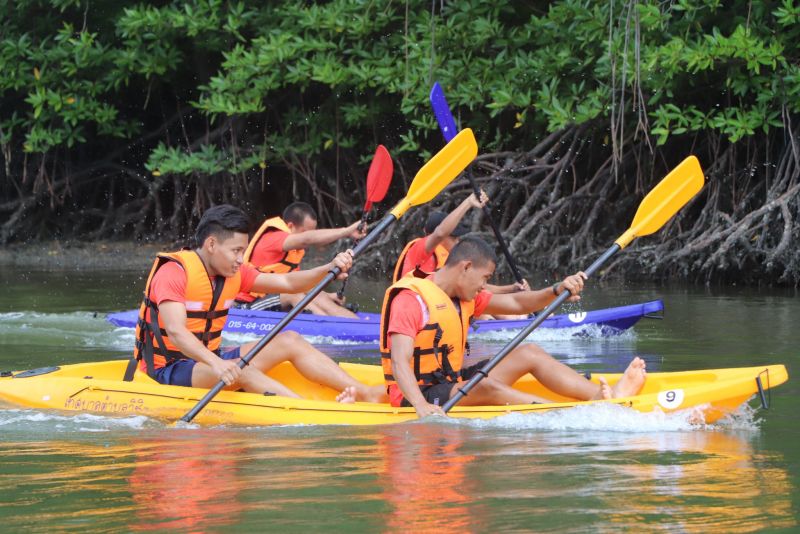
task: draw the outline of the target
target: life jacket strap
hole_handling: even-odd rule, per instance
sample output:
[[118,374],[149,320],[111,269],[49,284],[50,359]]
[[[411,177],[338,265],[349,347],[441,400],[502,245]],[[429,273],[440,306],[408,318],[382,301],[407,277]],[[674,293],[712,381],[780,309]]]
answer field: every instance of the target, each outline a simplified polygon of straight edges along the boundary
[[123,380],[128,382],[132,381],[136,370],[138,366],[138,362],[139,360],[135,357],[131,357],[128,362],[123,379]]
[[187,318],[213,320],[217,318],[224,317],[228,316],[228,309],[224,309],[220,310],[217,310],[205,312],[203,311],[187,311],[186,314]]

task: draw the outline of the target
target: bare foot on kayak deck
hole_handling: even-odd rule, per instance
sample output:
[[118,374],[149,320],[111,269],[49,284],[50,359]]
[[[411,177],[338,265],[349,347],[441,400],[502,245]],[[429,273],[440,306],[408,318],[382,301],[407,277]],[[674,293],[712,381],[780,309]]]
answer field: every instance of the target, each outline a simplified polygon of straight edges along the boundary
[[386,393],[386,386],[382,384],[381,385],[369,386],[364,386],[363,390],[358,395],[357,401],[375,403],[388,403],[388,397]]
[[345,404],[351,404],[356,402],[357,398],[357,393],[356,388],[352,386],[347,386],[342,392],[337,395],[336,400],[337,402]]
[[627,368],[618,382],[612,388],[612,398],[621,398],[636,395],[641,390],[645,383],[646,379],[646,366],[645,361],[638,357],[635,357]]
[[605,378],[601,376],[597,378],[599,379],[601,389],[600,394],[600,398],[605,400],[609,400],[613,398],[613,391],[611,387]]

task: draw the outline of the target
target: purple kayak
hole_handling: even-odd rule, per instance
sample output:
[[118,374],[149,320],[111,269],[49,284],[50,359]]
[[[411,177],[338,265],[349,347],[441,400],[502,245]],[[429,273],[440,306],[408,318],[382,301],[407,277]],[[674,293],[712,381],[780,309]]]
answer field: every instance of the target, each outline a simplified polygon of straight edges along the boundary
[[[657,300],[637,304],[561,315],[554,315],[544,321],[540,327],[544,329],[571,329],[572,336],[581,337],[606,337],[618,335],[630,328],[643,317],[661,318],[657,314],[663,311],[663,301]],[[357,319],[323,316],[304,313],[299,314],[286,328],[305,336],[317,336],[334,338],[340,340],[377,344],[379,337],[380,314],[360,312]],[[280,320],[285,316],[285,312],[274,312],[239,309],[230,309],[225,328],[225,332],[247,333],[263,335],[271,331]],[[530,320],[478,320],[473,323],[473,333],[482,334],[505,330],[521,330]],[[137,318],[137,310],[109,314],[106,319],[116,326],[134,328]]]

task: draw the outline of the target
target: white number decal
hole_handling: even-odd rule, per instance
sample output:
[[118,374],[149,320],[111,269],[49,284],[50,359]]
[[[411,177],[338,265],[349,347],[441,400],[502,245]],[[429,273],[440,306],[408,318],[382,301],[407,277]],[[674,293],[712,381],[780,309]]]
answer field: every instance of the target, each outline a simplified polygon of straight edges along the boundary
[[572,313],[568,315],[569,320],[574,323],[579,323],[583,322],[587,315],[587,313],[585,312],[575,312],[577,313]]
[[681,389],[674,389],[676,390],[661,391],[658,395],[658,401],[661,406],[668,409],[677,409],[683,403],[684,397],[684,391]]

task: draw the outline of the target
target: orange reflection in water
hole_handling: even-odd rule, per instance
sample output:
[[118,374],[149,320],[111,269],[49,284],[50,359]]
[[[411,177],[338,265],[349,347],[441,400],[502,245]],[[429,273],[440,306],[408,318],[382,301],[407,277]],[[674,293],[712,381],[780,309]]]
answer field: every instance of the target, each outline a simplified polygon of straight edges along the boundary
[[386,520],[385,531],[405,532],[446,530],[451,531],[474,531],[480,529],[480,518],[472,507],[472,497],[477,491],[467,469],[476,457],[472,455],[464,454],[461,450],[465,442],[465,429],[454,425],[420,424],[410,429],[401,425],[388,427],[378,437],[376,454],[383,458],[383,470],[379,474],[379,483],[383,490],[382,499],[391,506],[391,511]]
[[128,481],[132,497],[137,504],[135,516],[139,521],[130,527],[134,531],[172,530],[191,532],[236,523],[242,510],[239,494],[245,490],[244,478],[239,473],[238,458],[242,457],[246,450],[245,446],[224,433],[195,431],[168,437],[163,436],[150,440],[136,440],[135,445],[135,464]]
[[[639,487],[639,491],[626,491],[624,503],[615,498],[615,492],[606,493],[608,497],[614,499],[607,509],[614,510],[607,518],[610,522],[624,528],[656,523],[662,527],[683,532],[708,532],[711,524],[715,530],[725,532],[751,532],[765,528],[792,528],[798,525],[793,513],[791,496],[794,490],[787,470],[774,465],[782,463],[781,457],[769,462],[760,457],[761,466],[753,462],[757,459],[747,439],[734,433],[712,431],[708,432],[649,434],[632,438],[628,445],[634,448],[641,448],[644,455],[641,462],[616,466],[628,489]],[[655,461],[651,460],[653,454],[661,456]]]

